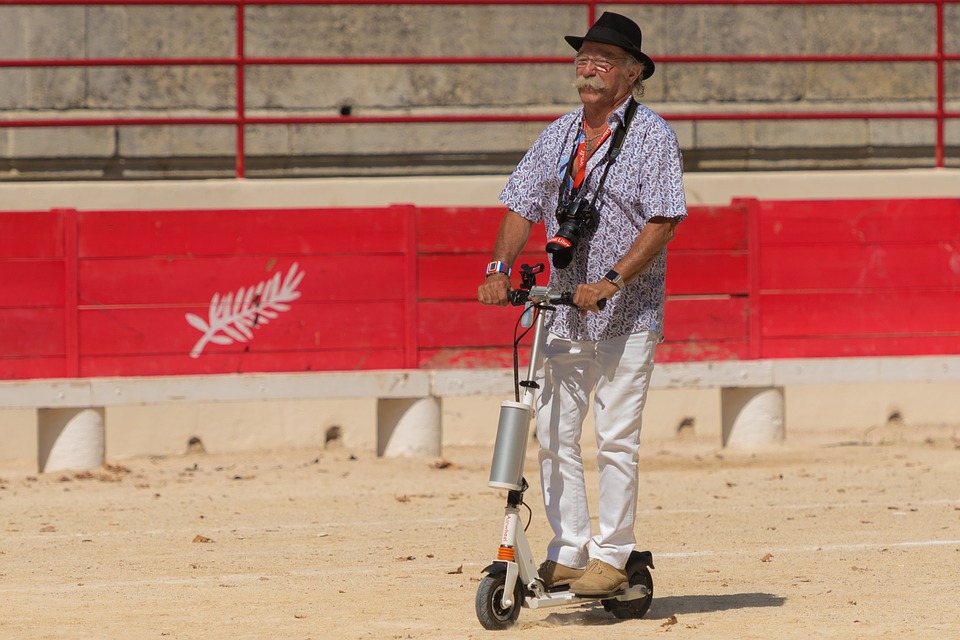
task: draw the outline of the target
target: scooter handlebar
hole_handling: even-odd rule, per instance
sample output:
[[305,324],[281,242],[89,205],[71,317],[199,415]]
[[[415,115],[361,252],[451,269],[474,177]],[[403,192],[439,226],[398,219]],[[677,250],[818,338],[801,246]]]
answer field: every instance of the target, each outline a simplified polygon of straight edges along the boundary
[[[564,305],[577,307],[573,301],[573,293],[569,292],[563,292],[559,294],[552,294],[549,292],[545,292],[541,295],[537,295],[535,302],[539,303]],[[512,305],[517,306],[525,305],[530,299],[530,290],[522,289],[517,289],[509,291],[509,300]],[[597,301],[597,306],[599,310],[603,310],[608,300],[604,298]]]

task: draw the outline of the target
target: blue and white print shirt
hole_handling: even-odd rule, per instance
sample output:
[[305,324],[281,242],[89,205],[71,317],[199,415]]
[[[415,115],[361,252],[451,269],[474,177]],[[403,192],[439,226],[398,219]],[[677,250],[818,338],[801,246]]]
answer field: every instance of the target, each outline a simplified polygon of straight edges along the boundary
[[[648,220],[654,217],[674,218],[678,223],[687,216],[682,176],[682,159],[675,133],[663,119],[645,106],[639,105],[615,163],[610,169],[596,202],[600,222],[594,233],[580,240],[569,267],[551,270],[550,285],[554,290],[573,292],[578,284],[599,281],[628,251]],[[547,238],[553,237],[558,229],[556,211],[570,156],[581,129],[583,111],[582,107],[552,122],[532,145],[509,179],[500,196],[504,205],[534,223],[545,222]],[[604,310],[581,318],[576,308],[561,306],[547,318],[547,328],[567,339],[597,341],[650,330],[662,338],[665,289],[666,253],[665,249],[642,274],[609,300]],[[607,151],[615,136],[611,135],[588,161],[586,178],[581,193],[593,199],[606,163]],[[614,133],[620,127],[628,104],[628,99],[607,120]]]

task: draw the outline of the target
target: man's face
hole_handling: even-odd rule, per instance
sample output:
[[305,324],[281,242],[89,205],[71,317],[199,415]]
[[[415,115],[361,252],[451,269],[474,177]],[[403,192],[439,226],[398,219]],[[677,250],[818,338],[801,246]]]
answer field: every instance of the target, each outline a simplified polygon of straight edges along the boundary
[[630,94],[634,78],[628,77],[624,65],[625,59],[623,50],[613,45],[585,41],[575,59],[576,77],[575,85],[584,105],[615,106]]

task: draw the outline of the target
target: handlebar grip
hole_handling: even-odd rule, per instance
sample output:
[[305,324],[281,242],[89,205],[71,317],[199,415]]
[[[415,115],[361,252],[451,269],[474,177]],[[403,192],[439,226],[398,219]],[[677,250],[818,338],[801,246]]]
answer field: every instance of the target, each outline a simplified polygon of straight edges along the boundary
[[525,304],[529,298],[529,291],[522,289],[515,289],[508,292],[508,300],[511,305],[516,306],[521,306]]
[[[558,303],[576,307],[573,301],[573,293],[568,292],[562,294],[557,301]],[[597,305],[598,309],[602,311],[605,307],[607,303],[607,298],[603,298],[597,301]]]

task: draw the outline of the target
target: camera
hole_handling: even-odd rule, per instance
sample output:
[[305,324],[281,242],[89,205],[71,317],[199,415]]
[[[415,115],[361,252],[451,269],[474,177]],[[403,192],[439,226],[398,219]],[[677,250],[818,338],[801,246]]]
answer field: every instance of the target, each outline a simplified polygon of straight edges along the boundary
[[592,232],[598,225],[598,214],[593,204],[585,199],[580,198],[571,202],[562,204],[557,208],[558,232],[546,242],[546,252],[552,255],[552,263],[555,268],[566,268],[570,263],[578,243],[582,237]]

